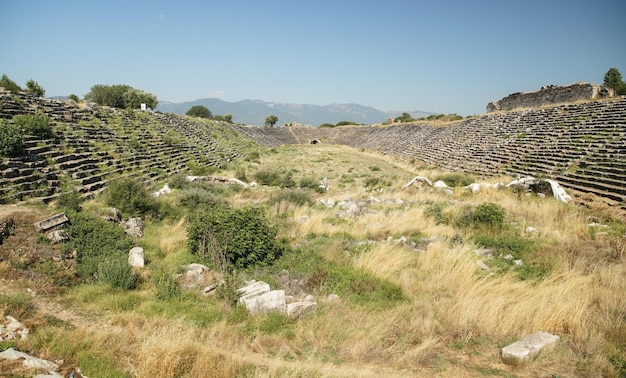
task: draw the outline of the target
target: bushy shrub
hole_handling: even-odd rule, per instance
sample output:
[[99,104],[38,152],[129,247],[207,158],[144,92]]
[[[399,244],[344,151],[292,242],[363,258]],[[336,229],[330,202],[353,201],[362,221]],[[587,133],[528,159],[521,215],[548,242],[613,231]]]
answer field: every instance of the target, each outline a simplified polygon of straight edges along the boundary
[[24,114],[22,115],[18,115],[13,117],[13,122],[22,130],[24,134],[36,136],[42,138],[51,138],[53,134],[49,119],[46,115],[36,114]]
[[165,301],[170,300],[176,298],[180,296],[182,292],[180,286],[174,277],[169,273],[160,269],[153,274],[153,282],[156,293],[155,294],[157,299]]
[[191,221],[187,229],[189,250],[193,254],[198,256],[220,270],[230,270],[234,268],[238,269],[269,264],[282,254],[284,247],[277,239],[277,230],[267,222],[261,210],[257,208],[250,208],[241,209],[217,208],[212,211],[196,214]]
[[434,219],[437,224],[449,224],[450,220],[450,214],[446,213],[445,210],[448,207],[448,203],[444,202],[435,202],[431,203],[426,203],[424,210],[424,214]]
[[495,203],[483,203],[472,209],[465,209],[460,216],[458,220],[458,226],[465,227],[471,226],[476,227],[487,227],[493,229],[500,229],[504,227],[506,216],[506,209]]
[[402,289],[397,285],[385,280],[376,277],[369,272],[362,270],[357,270],[350,266],[334,266],[329,268],[325,284],[329,290],[357,304],[375,307],[401,301],[405,299]]
[[260,159],[260,155],[258,151],[251,151],[245,156],[244,160],[250,162],[254,162],[259,163]]
[[217,207],[225,207],[227,203],[224,199],[220,197],[213,192],[199,186],[193,186],[183,191],[180,197],[180,204],[187,209],[193,212],[204,211]]
[[142,182],[131,178],[122,178],[113,181],[109,184],[105,193],[105,201],[107,205],[118,208],[125,217],[140,216],[150,215],[151,216],[158,216],[158,203],[154,197],[150,194]]
[[473,176],[463,173],[450,173],[434,177],[433,180],[435,182],[440,180],[445,182],[449,187],[462,187],[467,186],[475,182],[475,178]]
[[235,174],[235,178],[244,182],[248,182],[248,178],[245,169],[242,167],[238,167],[236,170]]
[[182,189],[187,186],[189,185],[189,183],[186,179],[186,175],[181,173],[173,175],[168,179],[168,185],[173,189]]
[[271,170],[263,169],[265,170],[260,170],[255,173],[254,177],[257,182],[262,185],[283,187],[284,188],[290,188],[295,186],[295,182],[293,179],[291,172]]
[[62,193],[58,198],[56,204],[57,207],[63,210],[76,212],[80,212],[82,209],[81,205],[84,199],[77,193],[71,192],[66,193]]
[[289,189],[283,190],[271,196],[269,203],[271,204],[275,204],[283,201],[291,203],[298,206],[311,205],[314,203],[310,196],[308,192],[300,189]]
[[472,213],[471,219],[474,224],[483,224],[491,227],[495,227],[500,228],[504,226],[506,215],[506,210],[501,206],[494,203],[484,203],[477,206]]
[[135,288],[138,281],[138,276],[129,264],[125,255],[118,254],[105,257],[98,265],[98,270],[97,275],[98,281],[109,285],[114,288],[118,288],[124,290],[130,290]]
[[71,223],[67,229],[70,240],[66,243],[64,249],[77,251],[77,269],[79,274],[82,279],[88,282],[93,282],[98,275],[100,265],[108,258],[118,257],[126,261],[129,251],[132,246],[132,242],[129,236],[125,234],[123,230],[119,225],[96,218],[81,212],[82,213],[67,213]]
[[3,119],[0,119],[0,156],[7,157],[13,157],[21,155],[23,151],[23,142],[22,131],[18,126]]

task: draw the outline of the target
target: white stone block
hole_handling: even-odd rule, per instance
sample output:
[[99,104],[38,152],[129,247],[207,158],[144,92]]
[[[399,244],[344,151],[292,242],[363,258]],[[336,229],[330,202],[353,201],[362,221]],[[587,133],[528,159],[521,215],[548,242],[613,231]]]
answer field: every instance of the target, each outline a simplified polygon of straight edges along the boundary
[[261,281],[257,281],[259,282],[254,282],[244,287],[237,290],[237,292],[240,296],[239,303],[244,303],[248,299],[271,291],[269,284]]
[[245,306],[252,315],[276,311],[276,312],[287,313],[287,308],[285,294],[283,290],[274,290],[245,300]]
[[530,335],[503,348],[502,349],[502,357],[505,363],[512,364],[519,364],[523,362],[531,356],[536,354],[544,348],[557,343],[561,338],[557,335],[556,335],[540,331]]

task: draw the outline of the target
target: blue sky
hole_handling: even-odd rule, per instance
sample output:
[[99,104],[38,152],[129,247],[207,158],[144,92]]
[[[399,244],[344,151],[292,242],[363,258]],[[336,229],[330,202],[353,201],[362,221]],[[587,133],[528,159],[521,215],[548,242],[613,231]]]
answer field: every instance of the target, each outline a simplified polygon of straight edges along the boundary
[[484,113],[487,103],[517,91],[532,91],[549,84],[566,85],[580,81],[601,83],[608,68],[617,67],[626,80],[626,1],[531,0],[523,1],[492,0],[458,1],[340,1],[257,1],[232,0],[212,1],[65,1],[3,0],[1,5],[0,40],[0,71],[22,86],[32,78],[45,88],[47,96],[76,94],[82,97],[96,84],[127,84],[157,95],[160,101],[180,102],[216,96],[226,101],[253,99],[275,102],[323,105],[334,103],[358,103],[382,110],[425,111],[466,115]]

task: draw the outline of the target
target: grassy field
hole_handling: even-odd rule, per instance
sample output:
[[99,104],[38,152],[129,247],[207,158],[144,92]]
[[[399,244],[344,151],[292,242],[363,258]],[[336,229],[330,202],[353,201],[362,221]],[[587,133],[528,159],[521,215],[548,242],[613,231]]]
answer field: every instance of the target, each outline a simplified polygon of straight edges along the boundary
[[[61,372],[67,374],[78,366],[88,377],[405,377],[409,376],[486,377],[618,377],[626,375],[626,227],[616,215],[603,211],[577,207],[534,195],[519,195],[507,189],[482,188],[476,194],[457,186],[449,194],[426,186],[404,186],[417,175],[451,183],[480,182],[479,178],[453,173],[380,154],[338,146],[283,146],[242,161],[217,174],[251,181],[274,180],[278,185],[242,188],[170,181],[175,191],[158,199],[158,210],[146,215],[144,237],[135,243],[145,248],[147,266],[134,272],[138,280],[132,289],[122,289],[102,280],[80,275],[80,262],[68,257],[68,246],[52,245],[33,231],[33,222],[60,211],[53,205],[24,204],[0,207],[0,218],[12,217],[16,222],[15,232],[0,247],[0,312],[17,318],[32,329],[27,340],[0,341],[0,350],[12,347],[54,361],[62,360]],[[225,202],[231,209],[260,208],[285,249],[273,263],[227,273],[214,270],[208,278],[216,282],[226,279],[225,289],[209,297],[181,287],[181,266],[192,262],[213,263],[189,250],[187,231],[194,218],[214,202]],[[262,280],[292,296],[314,295],[319,307],[316,312],[294,321],[281,314],[252,315],[232,301],[232,290],[250,279]],[[520,366],[505,365],[500,358],[500,348],[536,330],[559,334],[561,343]],[[98,217],[109,212],[105,195],[81,204],[82,216]],[[0,361],[1,376],[21,376],[30,373],[17,364]],[[341,200],[362,201],[356,215],[342,217]],[[324,178],[328,184],[327,192],[315,188]],[[508,177],[494,177],[487,182],[508,181]],[[491,258],[475,252],[489,248]],[[324,205],[330,198],[337,204],[331,208]],[[339,295],[339,300],[328,300],[329,293]],[[482,270],[479,261],[490,267]]]

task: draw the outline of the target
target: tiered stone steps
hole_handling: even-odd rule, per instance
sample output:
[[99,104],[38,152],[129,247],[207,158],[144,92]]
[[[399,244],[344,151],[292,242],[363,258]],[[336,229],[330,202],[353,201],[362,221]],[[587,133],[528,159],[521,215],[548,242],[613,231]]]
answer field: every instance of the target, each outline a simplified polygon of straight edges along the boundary
[[[24,93],[13,94],[0,89],[0,117],[9,119],[19,114],[45,113],[51,120],[54,138],[49,141],[26,136],[24,155],[0,160],[0,203],[26,199],[34,197],[47,201],[54,200],[61,192],[72,190],[88,197],[102,190],[109,181],[118,177],[133,176],[149,183],[166,176],[187,170],[191,159],[199,165],[220,166],[245,156],[237,143],[244,139],[249,144],[256,144],[229,128],[219,129],[213,124],[200,124],[191,118],[165,114],[118,110],[99,106],[80,107],[71,103],[37,98]],[[215,140],[215,136],[220,136],[226,132],[234,137]]]
[[269,147],[274,147],[282,144],[307,143],[312,139],[320,139],[333,143],[377,150],[385,153],[414,158],[425,163],[448,169],[488,176],[500,174],[529,175],[556,179],[567,188],[590,193],[624,204],[626,197],[626,97],[540,108],[488,114],[468,119],[445,126],[439,126],[423,122],[382,127],[339,127],[328,129],[317,129],[301,127],[258,128],[240,127],[239,131]]

